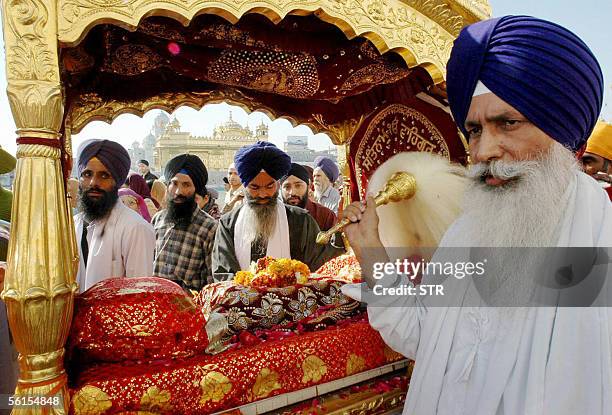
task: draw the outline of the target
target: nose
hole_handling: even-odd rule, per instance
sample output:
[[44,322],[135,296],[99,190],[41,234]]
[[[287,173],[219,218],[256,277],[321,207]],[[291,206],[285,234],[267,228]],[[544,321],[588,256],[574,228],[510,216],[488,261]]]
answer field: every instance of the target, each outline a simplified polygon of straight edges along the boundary
[[100,179],[95,175],[93,175],[89,178],[85,178],[85,184],[88,189],[99,187],[100,183]]
[[485,128],[482,132],[478,140],[473,140],[474,144],[470,143],[470,153],[472,156],[474,162],[488,162],[502,158],[503,152],[501,145],[500,138],[490,132]]
[[175,197],[178,196],[182,196],[183,194],[181,188],[177,186],[173,193]]

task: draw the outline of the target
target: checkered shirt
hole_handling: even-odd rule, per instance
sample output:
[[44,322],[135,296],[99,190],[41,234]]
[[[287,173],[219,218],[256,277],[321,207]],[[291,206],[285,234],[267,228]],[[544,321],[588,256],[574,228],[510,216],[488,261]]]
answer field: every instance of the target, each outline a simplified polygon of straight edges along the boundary
[[165,208],[153,217],[152,222],[156,235],[156,243],[154,269],[154,275],[172,280],[189,289],[199,290],[207,284],[212,282],[211,254],[213,249],[215,234],[218,222],[205,212],[199,209],[195,209],[191,222],[186,228],[177,226],[167,219],[167,212]]

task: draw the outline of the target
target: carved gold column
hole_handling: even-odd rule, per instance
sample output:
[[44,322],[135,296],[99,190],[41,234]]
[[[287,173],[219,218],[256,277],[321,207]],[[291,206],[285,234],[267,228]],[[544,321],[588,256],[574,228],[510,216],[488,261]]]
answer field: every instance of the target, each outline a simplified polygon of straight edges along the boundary
[[63,102],[58,66],[57,13],[55,0],[2,0],[3,26],[6,54],[7,93],[17,128],[18,139],[17,162],[14,190],[11,234],[8,257],[8,269],[2,296],[7,305],[10,326],[19,355],[20,375],[16,395],[36,395],[59,396],[61,403],[56,407],[42,407],[19,410],[18,414],[67,413],[69,398],[63,366],[64,347],[72,315],[76,268],[78,264],[74,250],[76,245],[71,219],[68,214],[61,160],[62,145],[59,134],[63,113]]

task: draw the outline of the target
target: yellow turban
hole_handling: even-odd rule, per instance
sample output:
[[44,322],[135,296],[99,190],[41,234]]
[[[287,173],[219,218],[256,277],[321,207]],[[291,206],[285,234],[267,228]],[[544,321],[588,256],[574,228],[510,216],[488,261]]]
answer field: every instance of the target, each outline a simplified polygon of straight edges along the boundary
[[587,142],[586,152],[592,153],[600,156],[608,160],[612,160],[612,124],[600,120],[597,124]]

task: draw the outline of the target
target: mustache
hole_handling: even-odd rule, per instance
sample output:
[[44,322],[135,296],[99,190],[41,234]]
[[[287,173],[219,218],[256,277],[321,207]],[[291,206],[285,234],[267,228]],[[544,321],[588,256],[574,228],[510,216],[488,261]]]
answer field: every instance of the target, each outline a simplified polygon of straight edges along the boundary
[[96,192],[103,193],[103,194],[107,193],[106,191],[97,186],[90,188],[84,191],[85,194],[88,194],[92,192]]
[[473,180],[482,181],[488,176],[503,180],[508,180],[517,179],[534,172],[537,170],[540,163],[535,160],[513,161],[507,161],[495,160],[490,162],[483,162],[472,165],[467,173],[467,177]]

